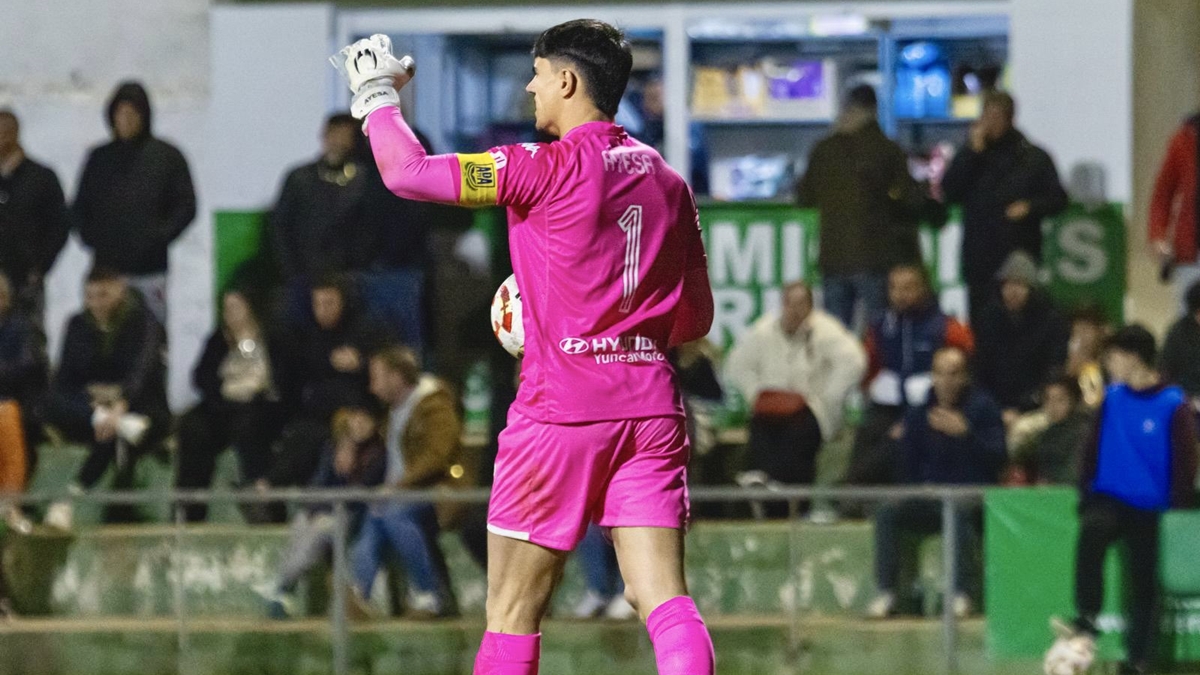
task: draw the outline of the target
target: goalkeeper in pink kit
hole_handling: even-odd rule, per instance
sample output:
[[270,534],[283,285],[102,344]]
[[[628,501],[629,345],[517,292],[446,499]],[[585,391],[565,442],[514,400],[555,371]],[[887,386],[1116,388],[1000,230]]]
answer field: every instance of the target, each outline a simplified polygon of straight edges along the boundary
[[394,58],[388,38],[378,35],[345,48],[335,59],[351,81],[353,115],[362,120],[386,185],[401,197],[469,206],[507,206],[513,267],[522,296],[526,342],[518,394],[500,438],[488,518],[489,542],[487,629],[474,666],[475,675],[531,675],[537,673],[540,648],[539,626],[568,555],[593,521],[611,532],[628,597],[648,626],[660,675],[711,675],[714,671],[713,647],[706,628],[687,591],[683,573],[684,533],[688,518],[686,467],[689,453],[681,395],[666,355],[668,348],[706,335],[712,322],[713,303],[694,199],[684,180],[651,148],[629,137],[613,120],[632,68],[631,48],[620,31],[600,21],[576,20],[546,30],[533,45],[534,75],[525,90],[534,96],[537,128],[560,139],[555,143],[502,146],[485,153],[428,156],[401,115],[396,90],[411,77],[411,63]]

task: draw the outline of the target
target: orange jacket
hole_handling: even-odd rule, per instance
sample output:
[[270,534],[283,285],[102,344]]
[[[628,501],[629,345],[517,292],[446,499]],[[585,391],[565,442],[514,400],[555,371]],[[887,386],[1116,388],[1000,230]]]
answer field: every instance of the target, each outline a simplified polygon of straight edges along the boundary
[[1172,245],[1177,263],[1194,263],[1197,258],[1197,222],[1196,218],[1197,186],[1197,124],[1194,118],[1181,126],[1172,137],[1158,175],[1151,200],[1148,227],[1148,234],[1150,242],[1167,241]]

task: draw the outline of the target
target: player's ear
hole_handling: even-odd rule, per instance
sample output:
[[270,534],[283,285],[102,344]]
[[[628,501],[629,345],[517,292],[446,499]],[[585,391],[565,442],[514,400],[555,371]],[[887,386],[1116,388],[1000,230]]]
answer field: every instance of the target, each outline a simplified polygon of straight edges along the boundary
[[575,71],[569,68],[565,68],[560,71],[560,91],[564,99],[572,98],[578,92],[579,86],[579,79]]

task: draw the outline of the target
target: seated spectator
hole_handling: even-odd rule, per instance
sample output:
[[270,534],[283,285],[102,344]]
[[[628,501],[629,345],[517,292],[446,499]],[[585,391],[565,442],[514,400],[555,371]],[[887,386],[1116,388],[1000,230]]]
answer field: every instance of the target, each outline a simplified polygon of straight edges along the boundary
[[1068,374],[1076,378],[1080,388],[1083,404],[1090,410],[1098,409],[1103,399],[1105,388],[1105,378],[1101,362],[1103,347],[1109,331],[1107,321],[1097,309],[1085,309],[1078,312],[1072,317],[1066,368]]
[[[335,488],[373,487],[382,484],[386,466],[386,449],[372,410],[365,408],[345,408],[335,414],[332,429],[333,438],[324,451],[311,487],[324,489]],[[270,618],[283,619],[294,616],[294,592],[302,577],[328,556],[333,544],[335,522],[331,505],[318,505],[297,513],[293,518],[287,551],[283,558],[278,579],[265,595]],[[350,519],[348,537],[360,527],[366,508],[364,503],[351,503],[348,509]]]
[[[407,347],[390,347],[379,352],[370,359],[371,391],[388,409],[385,442],[387,452],[385,485],[394,489],[461,488],[470,483],[460,459],[461,422],[455,399],[444,383],[432,376],[421,372],[415,353]],[[408,614],[416,618],[441,617],[453,612],[452,601],[444,558],[436,540],[440,531],[454,525],[462,511],[460,505],[398,502],[373,504],[369,508],[350,557],[354,581],[352,598],[361,614],[371,614],[365,606],[384,556],[390,549],[399,557],[409,580]]]
[[903,429],[901,422],[909,408],[925,404],[931,381],[930,372],[935,351],[943,347],[955,347],[969,355],[975,346],[971,330],[941,311],[933,294],[925,269],[917,264],[903,264],[891,269],[888,282],[889,307],[882,318],[869,328],[866,341],[868,360],[868,404],[863,421],[857,431],[845,483],[853,485],[891,484],[896,481],[898,449],[897,445]]
[[[223,294],[221,325],[209,338],[192,375],[193,386],[200,392],[200,402],[179,420],[178,431],[177,488],[203,488],[210,484],[218,455],[231,444],[239,457],[241,483],[252,485],[265,476],[271,464],[273,447],[294,403],[294,388],[290,380],[286,343],[260,322],[260,311],[252,305],[250,289],[232,289]],[[190,522],[203,521],[207,515],[207,503],[185,505],[186,518]]]
[[[46,365],[35,328],[15,307],[16,300],[13,289],[6,276],[0,272],[0,494],[23,492],[25,487],[33,457],[33,439],[37,437],[37,404],[44,391],[47,376]],[[29,531],[29,524],[16,505],[5,505],[0,501],[0,509],[9,525],[19,531]]]
[[[280,450],[266,475],[255,482],[258,488],[306,485],[310,482],[317,468],[321,451],[330,434],[329,426],[333,413],[342,407],[361,405],[370,400],[366,357],[383,341],[382,332],[360,315],[342,276],[329,276],[315,284],[311,290],[312,322],[292,327],[292,362],[289,375],[299,389],[299,401],[296,416],[283,428]],[[286,516],[273,505],[251,519],[281,522]]]
[[767,480],[788,484],[811,484],[815,477],[816,455],[823,442],[837,434],[843,427],[846,398],[862,378],[866,365],[866,357],[862,345],[838,320],[821,310],[814,309],[811,291],[804,282],[794,282],[784,289],[782,311],[765,315],[740,336],[729,355],[725,370],[729,382],[738,388],[752,409],[747,465],[747,470],[763,472]]
[[[946,485],[995,484],[1006,459],[1003,424],[998,406],[985,392],[970,383],[966,353],[955,346],[938,349],[933,359],[932,392],[924,404],[910,408],[903,420],[901,482],[910,485],[929,484]],[[941,530],[942,508],[940,502],[909,500],[880,505],[874,514],[876,583],[879,594],[868,606],[868,616],[882,619],[895,611],[900,563],[900,535],[903,530],[932,534]],[[966,616],[972,611],[967,588],[969,565],[978,545],[978,509],[960,507],[957,511],[955,549],[957,553],[955,596],[951,600],[956,616]]]
[[[164,336],[162,327],[136,294],[128,288],[125,278],[107,268],[97,267],[89,273],[85,287],[85,310],[68,321],[57,372],[51,384],[47,418],[69,441],[88,444],[88,455],[70,490],[75,493],[94,487],[111,464],[116,467],[113,489],[132,488],[135,461],[140,454],[158,449],[170,428],[170,414],[165,391]],[[70,530],[74,512],[70,500],[53,503],[46,513],[46,524]],[[127,507],[109,507],[107,517],[109,521],[131,520],[133,511]]]
[[1166,381],[1178,384],[1195,404],[1200,403],[1200,358],[1196,358],[1200,353],[1200,281],[1188,287],[1185,295],[1186,313],[1172,325],[1164,342],[1161,359],[1161,368],[1163,377]]
[[1012,454],[1013,467],[1006,482],[1012,485],[1048,484],[1073,485],[1078,481],[1079,462],[1084,442],[1092,428],[1092,413],[1083,406],[1081,391],[1077,380],[1069,375],[1063,375],[1043,385],[1041,415],[1045,420],[1044,428],[1028,437],[1022,445],[1013,447]]
[[976,339],[975,369],[977,385],[989,393],[1002,408],[1006,426],[1011,426],[1021,414],[1036,409],[1041,386],[1053,373],[1062,369],[1067,359],[1069,329],[1066,321],[1039,287],[1037,265],[1027,253],[1017,250],[1008,257],[997,276],[1001,285],[999,298],[978,312],[978,325],[973,327]]

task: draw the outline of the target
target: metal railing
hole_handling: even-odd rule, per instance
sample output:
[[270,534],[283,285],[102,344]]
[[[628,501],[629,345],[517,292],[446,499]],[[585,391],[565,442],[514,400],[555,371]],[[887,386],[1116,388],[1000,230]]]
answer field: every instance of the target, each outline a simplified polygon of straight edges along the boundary
[[[243,504],[283,503],[300,506],[331,505],[334,515],[332,575],[334,579],[332,604],[329,609],[332,649],[332,672],[337,675],[349,674],[349,629],[346,602],[348,514],[348,503],[446,503],[485,504],[491,492],[486,488],[463,490],[322,489],[286,489],[222,491],[200,490],[144,491],[94,491],[67,496],[61,493],[40,492],[6,496],[7,503],[40,504],[62,499],[106,505],[172,504],[175,547],[182,552],[186,527],[184,506],[220,502]],[[952,675],[958,672],[958,620],[952,600],[956,595],[958,509],[982,503],[985,486],[926,486],[867,487],[791,486],[779,488],[701,487],[690,490],[691,503],[718,503],[787,502],[790,526],[789,551],[789,576],[794,584],[799,567],[799,531],[802,502],[828,500],[844,504],[872,504],[902,501],[940,502],[942,531],[942,626],[945,672]],[[188,629],[182,564],[177,568],[174,586],[174,609],[177,626],[177,649],[181,663],[187,651]],[[801,619],[798,602],[789,603],[788,647],[791,659],[800,655]]]

